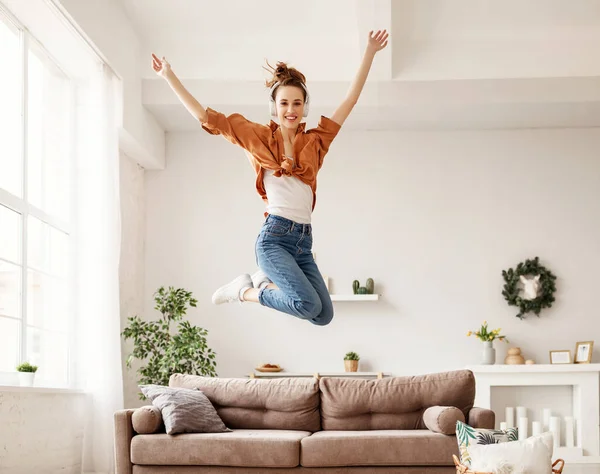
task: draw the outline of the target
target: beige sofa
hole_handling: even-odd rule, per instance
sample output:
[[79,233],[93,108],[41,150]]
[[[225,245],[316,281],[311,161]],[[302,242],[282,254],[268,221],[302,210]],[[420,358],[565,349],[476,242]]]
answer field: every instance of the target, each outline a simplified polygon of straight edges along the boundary
[[[134,431],[133,410],[123,410],[115,413],[116,474],[229,474],[256,473],[275,474],[292,472],[323,473],[454,473],[452,454],[458,454],[456,437],[427,429],[440,420],[436,406],[457,407],[468,424],[476,427],[493,428],[495,420],[493,411],[474,407],[475,381],[472,371],[462,370],[450,372],[410,377],[394,377],[375,380],[344,378],[225,379],[176,374],[171,377],[169,386],[202,390],[212,403],[223,421],[233,431],[225,433],[189,433],[169,435],[159,428],[152,434],[139,434]],[[148,410],[138,409],[135,419],[138,426]],[[447,427],[456,421],[446,419]]]

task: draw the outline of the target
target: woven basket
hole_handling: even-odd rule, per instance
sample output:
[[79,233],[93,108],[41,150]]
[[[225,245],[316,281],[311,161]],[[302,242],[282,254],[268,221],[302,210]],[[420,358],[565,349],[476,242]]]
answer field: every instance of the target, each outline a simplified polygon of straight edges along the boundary
[[[453,459],[456,467],[456,474],[491,474],[493,473],[478,471],[474,471],[470,470],[467,466],[462,465],[456,455],[453,455]],[[565,463],[563,459],[557,459],[552,466],[552,472],[555,474],[561,474]]]

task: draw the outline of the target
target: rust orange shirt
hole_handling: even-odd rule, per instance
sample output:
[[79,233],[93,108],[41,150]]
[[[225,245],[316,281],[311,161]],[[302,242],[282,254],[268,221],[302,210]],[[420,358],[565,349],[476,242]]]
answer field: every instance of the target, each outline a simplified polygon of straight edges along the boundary
[[322,115],[317,127],[305,131],[306,123],[299,124],[293,146],[294,154],[294,162],[284,157],[284,149],[283,136],[279,125],[272,120],[268,126],[249,121],[240,114],[233,114],[226,116],[207,107],[208,118],[207,122],[202,124],[202,128],[212,135],[221,135],[232,143],[238,145],[247,151],[256,173],[256,189],[263,200],[267,202],[267,197],[263,182],[263,174],[265,169],[275,171],[274,176],[293,176],[310,186],[313,192],[313,210],[316,203],[317,176],[330,145],[342,126]]

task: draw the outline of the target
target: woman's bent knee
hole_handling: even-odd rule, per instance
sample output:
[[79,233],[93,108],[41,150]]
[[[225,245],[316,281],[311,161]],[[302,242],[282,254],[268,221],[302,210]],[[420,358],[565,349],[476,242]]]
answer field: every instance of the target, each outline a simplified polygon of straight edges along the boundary
[[316,325],[321,326],[325,326],[329,324],[332,320],[334,315],[333,307],[323,306],[321,313],[315,318],[311,322]]
[[305,319],[311,320],[317,318],[322,311],[322,305],[320,300],[314,301],[309,301],[301,300],[294,303],[294,306],[300,318]]

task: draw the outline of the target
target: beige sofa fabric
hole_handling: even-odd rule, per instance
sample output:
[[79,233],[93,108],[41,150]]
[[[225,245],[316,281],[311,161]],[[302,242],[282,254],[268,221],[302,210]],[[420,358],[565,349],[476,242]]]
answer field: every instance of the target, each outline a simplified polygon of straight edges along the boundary
[[495,429],[495,414],[492,410],[476,407],[474,408],[470,410],[467,419],[467,424],[473,427],[478,428]]
[[285,430],[316,431],[320,430],[319,393],[319,386],[317,378],[290,378],[269,380],[263,379],[242,379],[205,377],[192,375],[175,374],[170,377],[169,386],[197,389],[201,390],[213,404],[222,420],[229,428],[240,429],[278,429]]
[[[235,431],[228,433],[188,433],[169,436],[162,427],[156,434],[137,434],[134,430],[134,410],[123,410],[115,413],[115,449],[117,474],[242,474],[253,473],[276,474],[290,473],[333,474],[450,474],[455,472],[452,462],[452,454],[458,454],[456,438],[427,430],[424,419],[435,418],[439,424],[444,411],[436,412],[434,407],[457,406],[471,426],[485,428],[494,427],[495,415],[489,410],[472,407],[475,394],[474,375],[469,371],[456,371],[440,374],[372,380],[343,378],[277,379],[225,379],[183,375],[172,375],[169,386],[202,390],[217,410],[224,422]],[[135,426],[142,431],[151,429],[155,420],[152,408],[145,407],[135,414]]]
[[236,430],[226,433],[188,433],[171,436],[166,434],[136,435],[131,442],[131,459],[134,464],[153,465],[196,465],[270,467],[294,467],[299,465],[300,441],[311,433],[303,431],[266,430]]
[[465,417],[462,411],[455,407],[441,406],[428,407],[423,414],[423,420],[426,426],[430,431],[447,435],[454,435],[456,431],[456,422],[458,421],[465,422]]
[[352,467],[344,468],[340,467],[318,468],[305,468],[301,467],[293,468],[271,468],[266,471],[262,468],[201,466],[134,466],[133,474],[291,474],[289,473],[298,474],[455,474],[455,468],[443,466],[404,467],[406,466],[392,467],[377,467],[373,466],[361,467]]
[[324,431],[316,433],[302,440],[301,457],[301,466],[308,467],[354,466],[366,465],[371,466],[386,466],[445,465],[453,465],[452,454],[458,455],[458,449],[455,437],[436,433],[426,430],[413,430],[409,431],[393,430],[375,431]]
[[149,434],[157,432],[162,428],[162,417],[160,409],[158,407],[151,405],[146,405],[135,410],[132,415],[132,423],[134,431],[139,434]]
[[344,378],[324,378],[320,379],[321,403],[321,422],[323,430],[406,430],[426,428],[422,418],[424,410],[432,406],[454,406],[460,409],[465,417],[473,406],[475,394],[475,382],[473,372],[466,370],[442,373],[372,380]]
[[115,412],[114,421],[115,461],[115,465],[116,473],[121,474],[132,474],[132,464],[130,458],[130,450],[132,439],[135,434],[133,430],[132,421],[133,409],[126,409]]

